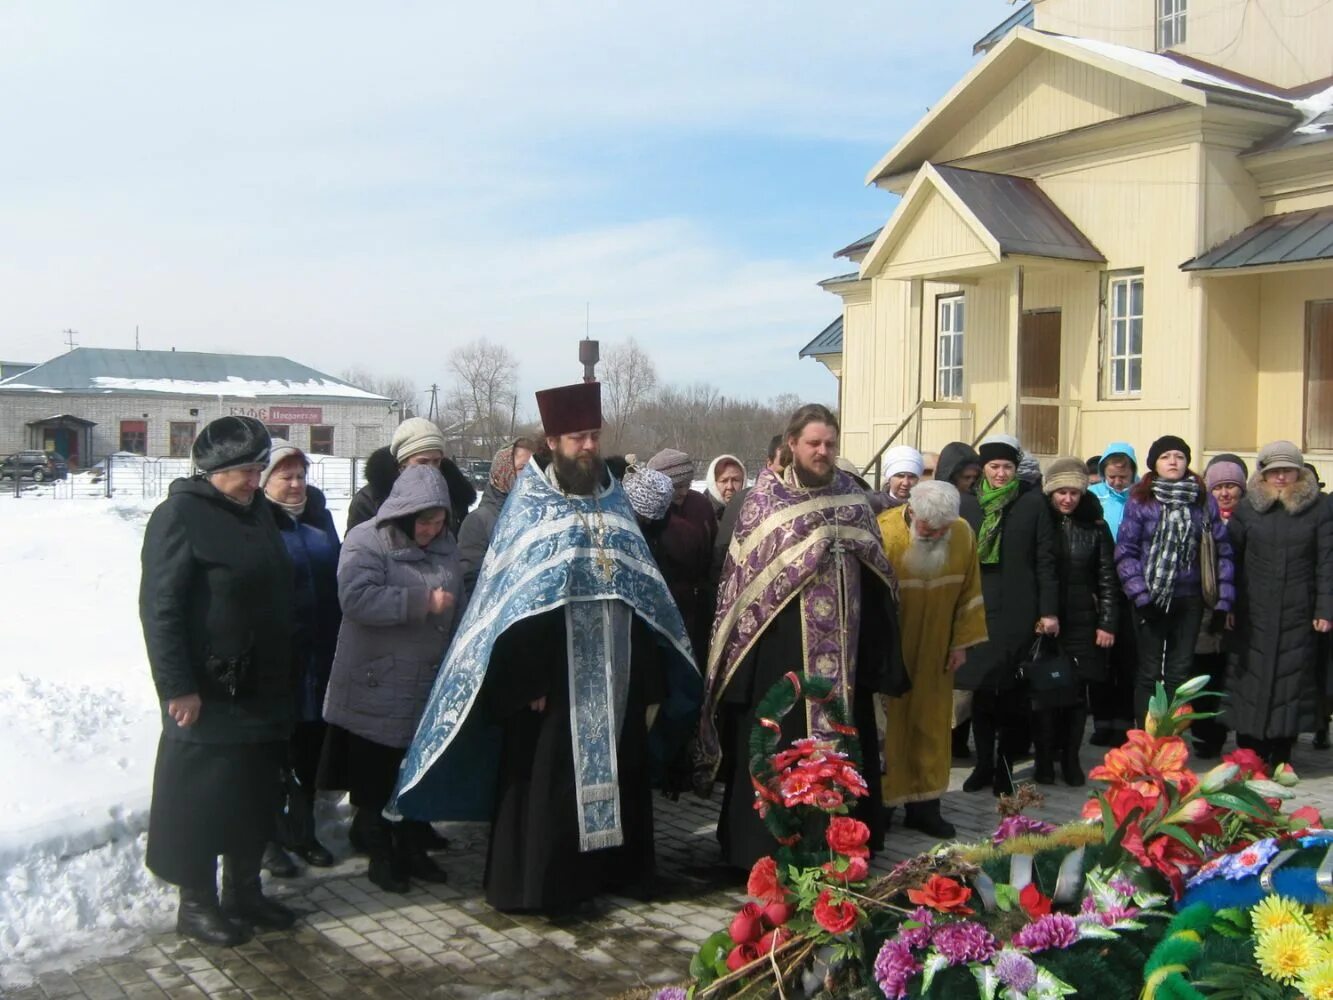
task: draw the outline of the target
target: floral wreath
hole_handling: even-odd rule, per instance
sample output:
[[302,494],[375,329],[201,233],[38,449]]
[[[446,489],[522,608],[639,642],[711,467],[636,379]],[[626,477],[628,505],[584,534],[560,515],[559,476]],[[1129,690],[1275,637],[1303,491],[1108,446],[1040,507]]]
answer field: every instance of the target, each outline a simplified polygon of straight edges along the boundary
[[[861,753],[856,728],[850,724],[840,698],[835,697],[831,680],[792,671],[771,687],[758,706],[749,744],[749,769],[756,796],[755,807],[780,846],[778,856],[783,863],[805,867],[827,861],[827,848],[822,835],[808,848],[801,846],[806,823],[803,806],[829,813],[847,813],[846,797],[869,794],[861,770]],[[832,737],[808,737],[794,741],[792,747],[780,752],[776,749],[782,733],[781,721],[802,699],[822,706]]]

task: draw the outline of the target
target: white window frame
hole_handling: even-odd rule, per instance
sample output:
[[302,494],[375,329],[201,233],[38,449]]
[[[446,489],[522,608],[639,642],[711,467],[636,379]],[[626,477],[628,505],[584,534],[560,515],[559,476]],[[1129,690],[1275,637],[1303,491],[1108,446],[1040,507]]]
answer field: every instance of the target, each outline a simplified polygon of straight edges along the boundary
[[966,312],[965,296],[960,293],[936,297],[936,400],[962,401],[965,389],[964,374],[964,355]]
[[1157,50],[1164,51],[1184,44],[1186,40],[1187,0],[1157,0],[1157,20],[1156,24]]
[[[1104,338],[1105,342],[1104,369],[1105,375],[1104,396],[1111,399],[1136,398],[1141,396],[1143,379],[1143,335],[1145,304],[1144,274],[1141,268],[1130,271],[1107,272],[1104,299]],[[1134,333],[1138,334],[1137,350],[1134,350]],[[1137,287],[1137,312],[1135,308],[1135,291]]]

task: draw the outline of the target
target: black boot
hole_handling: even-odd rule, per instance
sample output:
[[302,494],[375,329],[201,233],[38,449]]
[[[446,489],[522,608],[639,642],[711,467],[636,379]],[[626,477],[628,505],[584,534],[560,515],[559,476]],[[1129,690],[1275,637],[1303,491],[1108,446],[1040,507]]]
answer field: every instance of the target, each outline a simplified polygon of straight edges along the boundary
[[260,866],[276,878],[295,878],[299,873],[296,865],[278,843],[271,841],[265,845]]
[[224,855],[223,880],[221,903],[223,912],[229,916],[266,929],[283,930],[291,927],[297,918],[295,912],[263,895],[258,856],[247,854]]
[[437,833],[431,824],[425,821],[405,819],[401,821],[404,828],[410,830],[415,843],[419,843],[422,848],[427,851],[447,850],[451,844],[447,838]]
[[1080,754],[1081,745],[1086,722],[1086,709],[1075,708],[1065,711],[1064,743],[1061,754],[1061,769],[1064,782],[1071,787],[1080,787],[1086,784],[1086,777],[1081,767]]
[[971,754],[968,741],[971,724],[970,720],[952,728],[951,753],[953,760],[966,760],[970,758]]
[[409,890],[407,857],[405,847],[393,826],[381,817],[374,817],[379,821],[366,831],[366,846],[370,861],[367,873],[369,880],[385,892],[405,893]]
[[1032,728],[1035,746],[1033,777],[1036,783],[1042,785],[1051,785],[1055,783],[1054,767],[1056,714],[1054,710],[1038,710],[1032,714]]
[[439,884],[447,883],[447,875],[430,856],[426,844],[434,838],[434,831],[425,823],[414,824],[400,823],[395,835],[396,850],[400,857],[400,865],[406,869],[409,877],[424,882]]
[[1292,747],[1294,741],[1289,739],[1274,739],[1267,740],[1264,756],[1271,774],[1281,764],[1290,764]]
[[[299,857],[313,867],[323,868],[332,866],[335,862],[332,853],[319,842],[315,835],[314,800],[308,794],[290,796],[287,803],[288,815],[280,817],[281,844],[284,850]],[[270,873],[278,877],[270,868]]]
[[1089,745],[1097,747],[1110,747],[1118,744],[1114,743],[1115,736],[1114,730],[1108,725],[1104,724],[1102,720],[1095,720],[1093,731],[1089,740]]
[[907,803],[905,807],[904,827],[914,829],[941,840],[948,840],[955,837],[956,831],[954,825],[945,820],[941,814],[939,798],[920,802]]
[[964,792],[977,792],[991,785],[995,776],[995,728],[991,719],[978,714],[973,717],[973,728],[976,757],[976,763],[972,772],[964,782],[963,786]]
[[226,947],[233,947],[249,941],[252,935],[248,928],[237,924],[228,919],[220,907],[215,888],[193,889],[181,887],[176,932],[181,935],[208,944]]
[[379,819],[373,810],[362,808],[357,808],[349,827],[348,834],[349,843],[355,854],[368,854],[372,843],[375,837],[375,828]]
[[1330,745],[1329,723],[1325,719],[1315,731],[1312,746],[1317,749],[1324,750],[1329,749]]

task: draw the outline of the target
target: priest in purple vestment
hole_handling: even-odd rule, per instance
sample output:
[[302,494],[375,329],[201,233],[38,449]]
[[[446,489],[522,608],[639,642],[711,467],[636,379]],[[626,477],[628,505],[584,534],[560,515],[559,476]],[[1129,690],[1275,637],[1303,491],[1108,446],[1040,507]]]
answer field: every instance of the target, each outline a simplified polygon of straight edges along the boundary
[[[874,694],[903,695],[909,686],[899,647],[894,576],[884,552],[878,525],[865,494],[850,476],[836,468],[839,428],[836,417],[823,405],[807,404],[793,414],[784,437],[793,461],[780,474],[764,468],[743,502],[719,582],[718,604],[710,648],[700,736],[703,777],[720,777],[726,785],[718,831],[725,864],[748,870],[757,859],[774,851],[775,843],[754,808],[747,749],[758,703],[784,674],[795,670],[829,679],[860,736],[864,775],[872,794],[859,802],[855,814],[871,827],[873,844],[881,843],[880,766],[874,708]],[[782,720],[781,746],[808,735],[833,735],[821,707],[805,701]]]

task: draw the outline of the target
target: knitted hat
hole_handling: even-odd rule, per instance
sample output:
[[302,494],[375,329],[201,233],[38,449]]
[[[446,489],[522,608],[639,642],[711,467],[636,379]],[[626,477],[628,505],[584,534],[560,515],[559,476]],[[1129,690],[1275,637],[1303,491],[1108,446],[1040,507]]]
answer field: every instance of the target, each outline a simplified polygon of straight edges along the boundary
[[1083,492],[1087,491],[1089,480],[1085,461],[1073,457],[1059,457],[1052,461],[1045,472],[1042,490],[1048,496],[1057,489],[1073,488]]
[[887,478],[900,474],[910,474],[920,478],[924,470],[924,462],[922,454],[916,449],[910,446],[903,445],[890,448],[884,456],[883,476]]
[[425,418],[415,417],[402,421],[395,430],[391,439],[390,452],[400,465],[414,455],[429,451],[439,451],[443,455],[445,444],[443,433],[435,423]]
[[205,425],[193,443],[192,458],[196,468],[207,474],[250,465],[267,466],[271,444],[270,436],[264,424],[256,419],[244,416],[223,416]]
[[1184,454],[1187,467],[1192,459],[1192,452],[1189,445],[1180,437],[1172,435],[1166,435],[1154,441],[1149,450],[1147,462],[1149,470],[1155,473],[1155,468],[1158,461],[1163,454],[1170,451],[1178,451]]
[[1265,445],[1259,450],[1257,460],[1257,471],[1263,473],[1271,470],[1288,469],[1302,470],[1304,461],[1301,451],[1292,441],[1280,440]]
[[673,486],[688,485],[692,483],[694,475],[694,465],[686,453],[668,448],[660,451],[649,459],[647,465],[649,469],[660,471],[670,478]]
[[600,384],[595,382],[582,382],[543,390],[536,392],[536,399],[545,435],[556,437],[564,434],[598,429],[602,427]]
[[1041,486],[1043,475],[1040,463],[1034,454],[1020,451],[1020,459],[1017,465],[1016,474],[1020,480],[1034,486]]
[[632,466],[626,473],[622,485],[632,508],[637,515],[648,521],[659,521],[665,517],[673,497],[674,489],[671,479],[665,474],[656,470],[639,466]]
[[1244,487],[1248,478],[1243,467],[1238,463],[1231,461],[1214,459],[1206,468],[1204,477],[1207,488],[1211,491],[1215,487],[1224,483],[1233,484]]
[[261,474],[260,482],[261,488],[265,486],[275,469],[284,461],[289,458],[298,457],[307,469],[310,465],[309,460],[301,449],[282,438],[272,438],[268,462],[267,466]]
[[1248,481],[1249,475],[1248,463],[1241,457],[1233,453],[1219,453],[1210,460],[1209,465],[1225,461],[1231,462],[1239,466],[1243,475],[1242,484]]
[[982,441],[978,448],[978,454],[983,465],[996,460],[1004,460],[1012,462],[1016,467],[1021,457],[1021,448],[1017,439],[1010,435],[1004,434],[990,435]]

